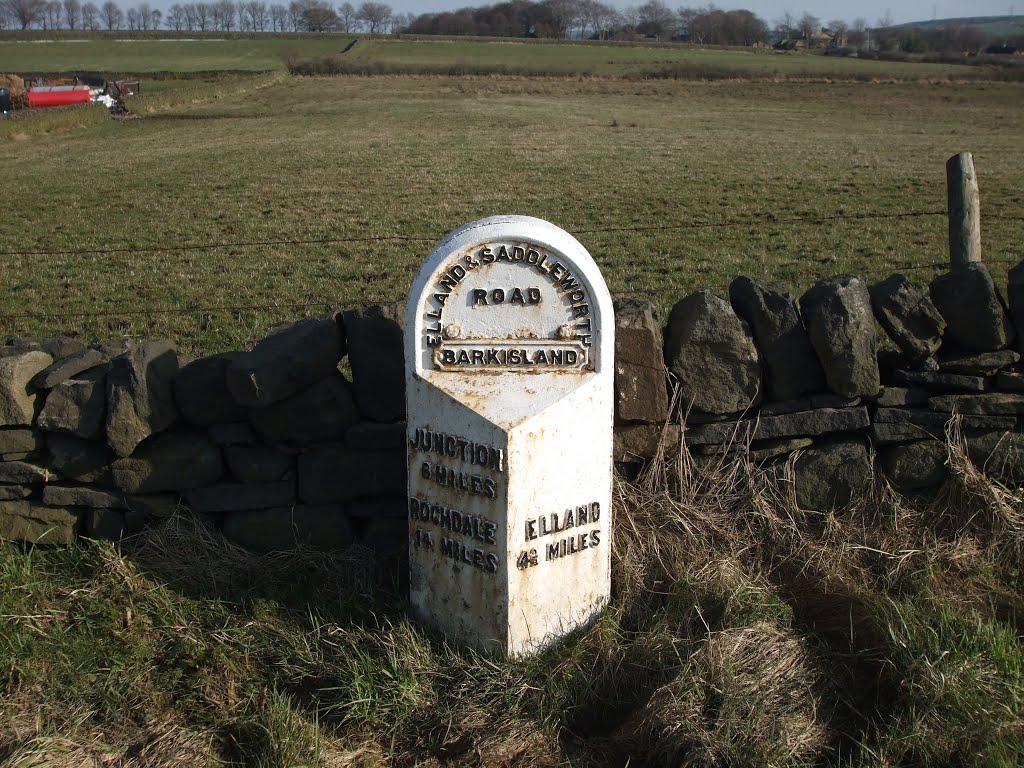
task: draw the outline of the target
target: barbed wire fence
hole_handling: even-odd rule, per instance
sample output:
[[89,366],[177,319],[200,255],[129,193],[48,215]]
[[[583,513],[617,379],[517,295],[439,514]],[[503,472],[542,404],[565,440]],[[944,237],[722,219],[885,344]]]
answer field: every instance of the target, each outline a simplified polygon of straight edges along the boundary
[[[24,258],[45,259],[171,253],[233,251],[237,255],[270,247],[286,247],[403,243],[420,244],[428,248],[440,240],[444,232],[434,234],[410,235],[377,235],[313,238],[289,238],[254,240],[178,243],[154,245],[113,245],[68,249],[50,249],[32,248],[0,251],[0,259],[9,260]],[[109,318],[158,318],[162,316],[195,314],[199,318],[217,313],[274,312],[288,311],[299,312],[322,311],[334,303],[326,298],[322,300],[175,306],[154,306],[136,310],[123,306],[96,310],[70,311],[62,309],[27,310],[19,312],[0,312],[0,323],[22,320]],[[739,218],[666,224],[583,228],[572,231],[577,237],[628,234],[647,234],[670,231],[716,229],[762,226],[824,224],[847,221],[879,221],[936,217],[947,217],[945,209],[920,211],[843,213],[811,216],[780,216],[768,213]],[[947,269],[949,261],[887,263],[872,270],[861,270],[863,274],[872,275]],[[770,265],[775,271],[808,266],[808,260],[772,261]],[[986,214],[985,219],[1024,222],[1024,216]],[[999,258],[986,256],[986,262],[999,264],[1016,262],[1020,257]],[[838,265],[830,258],[819,263],[829,266],[831,274]],[[718,289],[724,286],[704,286]]]

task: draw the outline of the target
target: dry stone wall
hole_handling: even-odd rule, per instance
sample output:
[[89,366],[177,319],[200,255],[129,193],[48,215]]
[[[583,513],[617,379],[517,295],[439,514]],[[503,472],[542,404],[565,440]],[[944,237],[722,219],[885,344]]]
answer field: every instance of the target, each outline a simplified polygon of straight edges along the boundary
[[[110,341],[89,346],[65,337],[13,339],[0,349],[0,539],[66,544],[77,535],[113,539],[129,536],[187,507],[240,545],[262,553],[301,544],[333,550],[357,542],[387,555],[406,548],[403,307],[394,304],[305,319],[278,330],[248,350],[188,360],[169,342]],[[1024,374],[1020,366],[1024,304],[1024,262],[1011,272],[1005,298],[982,263],[969,264],[920,287],[898,274],[871,286],[854,276],[823,279],[797,300],[786,288],[739,276],[724,297],[701,290],[674,305],[665,326],[652,305],[635,299],[616,302],[616,459],[620,472],[633,474],[656,454],[659,441],[670,451],[686,448],[699,464],[741,454],[760,464],[793,460],[797,500],[805,508],[824,510],[850,503],[877,473],[905,495],[931,494],[946,479],[945,429],[958,416],[972,460],[1002,482],[1024,484]],[[675,390],[678,413],[668,413]],[[341,373],[346,357],[352,377]]]

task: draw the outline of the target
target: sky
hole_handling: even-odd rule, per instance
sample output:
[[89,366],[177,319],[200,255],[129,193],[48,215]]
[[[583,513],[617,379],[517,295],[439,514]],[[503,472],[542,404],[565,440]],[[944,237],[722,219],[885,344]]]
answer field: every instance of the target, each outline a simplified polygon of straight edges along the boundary
[[[745,9],[752,11],[771,25],[787,11],[798,17],[806,11],[825,22],[832,19],[851,21],[859,17],[865,19],[870,27],[888,14],[894,23],[968,16],[1001,16],[1010,14],[1012,5],[1016,5],[1012,12],[1024,15],[1024,0],[979,0],[975,2],[960,0],[750,0],[746,2],[715,1],[716,6],[726,10]],[[384,0],[397,12],[413,14],[492,4],[499,0]],[[670,8],[686,6],[697,7],[709,4],[709,0],[664,0]],[[610,4],[620,7],[643,4],[644,0],[611,0]]]

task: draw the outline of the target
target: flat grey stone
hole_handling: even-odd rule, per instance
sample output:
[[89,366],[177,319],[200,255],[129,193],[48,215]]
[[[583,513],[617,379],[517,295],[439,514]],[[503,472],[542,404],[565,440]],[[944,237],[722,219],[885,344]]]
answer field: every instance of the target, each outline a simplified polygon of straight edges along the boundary
[[37,421],[40,428],[52,432],[60,432],[86,439],[101,439],[105,433],[107,398],[106,376],[108,371],[104,365],[92,369],[62,382],[51,389]]
[[174,401],[173,384],[180,363],[173,345],[167,341],[145,343],[112,360],[107,379],[107,405],[106,424],[107,442],[117,456],[128,457],[143,440],[172,426],[180,418]]
[[128,530],[125,513],[122,509],[105,508],[95,508],[87,511],[85,516],[87,536],[92,539],[119,541],[132,533]]
[[38,544],[70,545],[74,540],[79,519],[79,511],[74,509],[52,508],[36,502],[23,500],[0,501],[0,539]]
[[335,505],[308,506],[302,505],[226,513],[222,531],[228,539],[254,552],[263,553],[292,550],[301,547],[322,551],[344,550],[353,542],[353,532],[344,508],[340,503]]
[[238,359],[243,353],[233,352],[196,359],[181,367],[174,379],[173,385],[175,401],[183,420],[193,425],[206,426],[216,423],[243,421],[246,417],[246,409],[237,403],[227,385],[227,371],[232,362]]
[[[872,420],[876,423],[891,423],[914,424],[921,426],[931,426],[943,429],[951,418],[950,412],[942,413],[934,409],[930,410],[926,409],[880,408],[875,413]],[[1016,423],[1015,417],[984,415],[973,415],[963,417],[962,426],[978,429],[1002,429],[1013,428]]]
[[877,407],[887,407],[910,406],[925,404],[932,395],[928,390],[920,387],[908,387],[886,386],[878,396],[870,399]]
[[938,440],[926,440],[879,448],[878,455],[880,468],[885,476],[896,490],[905,495],[915,495],[936,489],[949,477],[949,471],[946,465],[948,453],[945,443]]
[[124,498],[128,511],[136,513],[150,519],[160,519],[168,517],[182,509],[180,494],[173,493],[155,494],[126,494]]
[[292,474],[293,457],[271,446],[259,444],[226,445],[223,449],[224,458],[232,477],[240,483],[271,483],[283,480]]
[[945,440],[944,428],[940,427],[905,423],[891,423],[879,422],[871,425],[868,433],[872,443],[877,446],[882,446],[922,440],[931,438]]
[[671,311],[665,344],[666,358],[670,370],[676,375],[680,389],[680,402],[684,410],[695,409],[707,413],[721,414],[738,412],[759,404],[762,398],[761,383],[762,366],[759,354],[748,326],[736,314],[730,304],[709,291],[700,291],[678,302]]
[[114,482],[119,489],[130,494],[145,494],[201,487],[214,484],[221,478],[223,469],[220,449],[201,432],[172,432],[153,436],[140,445],[132,456],[116,460],[111,466]]
[[905,276],[897,273],[882,281],[871,286],[870,293],[872,307],[876,317],[889,336],[912,364],[917,364],[932,356],[939,349],[946,323],[942,316],[927,295],[909,282]]
[[366,419],[385,423],[405,420],[405,369],[404,340],[405,301],[393,304],[381,305],[345,312],[342,318],[348,345],[348,354],[352,372],[353,393],[360,412]]
[[993,352],[988,352],[965,355],[948,355],[940,356],[938,360],[939,370],[943,372],[985,377],[995,375],[1003,368],[1016,364],[1020,359],[1020,355],[1015,351],[1007,349]]
[[295,503],[295,484],[293,480],[270,483],[224,483],[185,491],[184,500],[195,512],[206,513],[229,512],[287,506]]
[[87,348],[70,356],[59,359],[36,375],[33,380],[33,385],[39,389],[50,389],[75,376],[107,362],[105,356],[97,350]]
[[812,408],[810,398],[800,398],[800,399],[784,401],[763,402],[759,409],[760,416],[770,416],[786,414],[809,410]]
[[958,395],[937,396],[929,399],[929,407],[934,411],[940,411],[946,414],[956,413],[968,415],[1024,415],[1024,394],[994,393],[986,393],[975,395]]
[[22,461],[0,462],[0,483],[6,483],[36,485],[57,480],[56,475],[45,467],[32,463]]
[[982,392],[986,387],[986,382],[984,378],[958,374],[924,371],[916,371],[898,370],[893,372],[893,382],[898,385],[916,387],[921,387],[936,391],[957,392]]
[[996,375],[995,382],[995,389],[1003,391],[1017,393],[1024,393],[1024,373],[1017,371],[1001,371]]
[[789,454],[812,445],[814,441],[809,438],[790,438],[792,439],[757,441],[752,443],[748,452],[745,444],[739,445],[707,445],[695,446],[695,450],[701,455],[708,456],[716,455],[720,456],[725,455],[745,458],[753,464],[760,464]]
[[1006,485],[1017,487],[1024,485],[1024,434],[1013,432],[991,432],[982,434],[967,436],[968,453],[972,462],[990,478]]
[[360,452],[351,450],[340,444],[328,444],[314,447],[298,457],[299,498],[307,504],[319,504],[349,501],[363,496],[382,495],[394,495],[404,492],[406,485],[406,451]]
[[825,512],[846,507],[865,493],[872,479],[872,467],[864,441],[857,438],[843,438],[831,443],[816,445],[801,452],[794,465],[797,504],[801,509]]
[[0,500],[13,500],[26,498],[31,495],[34,489],[30,486],[14,485],[0,485]]
[[220,445],[231,445],[255,443],[258,439],[250,423],[246,421],[210,425],[207,431],[212,441]]
[[936,277],[929,286],[932,300],[946,321],[945,341],[965,351],[981,352],[994,351],[1005,348],[1014,340],[1015,330],[997,289],[985,264],[981,262],[973,262],[953,271]]
[[84,349],[85,345],[79,340],[64,336],[44,336],[42,337],[25,337],[8,339],[6,350],[0,356],[17,355],[30,351],[41,350],[55,359],[66,357],[74,354]]
[[226,384],[235,401],[241,406],[249,408],[262,408],[290,397],[333,373],[345,352],[344,337],[334,317],[321,318],[306,318],[276,330],[269,336],[258,342],[251,351],[232,358],[226,372]]
[[810,407],[814,409],[823,408],[847,408],[859,406],[863,401],[861,397],[845,397],[829,393],[815,393],[810,395]]
[[74,506],[98,508],[123,509],[127,508],[123,494],[89,487],[60,484],[48,484],[43,489],[43,502],[49,506],[63,507]]
[[266,407],[251,411],[250,418],[257,433],[267,442],[300,445],[340,439],[352,425],[358,422],[360,417],[348,383],[340,372],[335,371],[306,390]]
[[378,451],[395,450],[404,450],[406,443],[406,422],[400,422],[385,424],[364,421],[354,424],[346,431],[344,441],[347,446],[354,450]]
[[736,417],[736,413],[728,414],[717,414],[705,413],[695,409],[691,409],[685,412],[684,417],[685,423],[689,425],[696,425],[716,423],[720,423],[732,420]]
[[681,431],[678,425],[670,424],[665,425],[651,424],[634,424],[630,425],[616,425],[613,435],[613,456],[615,461],[632,462],[655,457],[660,442],[664,439],[664,452],[666,456],[672,457],[678,454]]
[[839,276],[819,281],[801,297],[800,304],[810,340],[820,360],[828,387],[833,393],[847,397],[872,396],[880,390],[875,324],[870,298],[866,284],[858,278],[850,276]]
[[37,350],[0,358],[0,426],[28,426],[32,424],[36,414],[36,402],[40,392],[31,384],[35,376],[53,362],[53,358],[48,354]]
[[25,451],[15,454],[0,454],[0,461],[11,462],[33,462],[41,459],[43,455],[43,451]]
[[24,452],[32,452],[42,449],[45,444],[41,433],[35,430],[27,428],[0,428],[0,454]]
[[91,441],[69,435],[53,434],[47,439],[48,453],[48,465],[53,468],[61,478],[89,483],[110,484],[112,480],[109,468],[111,453],[105,442]]
[[9,461],[36,461],[42,457],[42,451],[31,451],[29,452],[20,452],[0,454],[0,461],[8,462]]
[[711,444],[722,444],[736,441],[776,439],[795,437],[812,437],[831,433],[855,431],[867,428],[870,423],[867,407],[860,406],[848,409],[830,409],[826,408],[781,415],[687,428],[683,438],[688,445]]

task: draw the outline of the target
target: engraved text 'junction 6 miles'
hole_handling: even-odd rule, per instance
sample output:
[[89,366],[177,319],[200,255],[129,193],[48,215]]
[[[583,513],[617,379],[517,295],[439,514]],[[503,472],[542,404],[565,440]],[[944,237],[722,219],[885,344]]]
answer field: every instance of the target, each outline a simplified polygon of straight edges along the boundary
[[[434,364],[442,370],[499,368],[513,370],[526,368],[561,369],[578,369],[587,365],[594,332],[591,317],[591,302],[586,289],[569,267],[533,246],[490,244],[473,249],[438,275],[433,292],[427,293],[423,342],[434,349]],[[519,264],[548,279],[560,297],[568,302],[566,323],[556,330],[561,338],[540,339],[462,340],[446,339],[443,321],[446,305],[454,291],[471,272],[501,262]],[[473,306],[483,310],[497,303],[521,304],[525,306],[540,304],[540,292],[534,288],[521,289],[513,288],[506,294],[504,290],[473,290]]]

